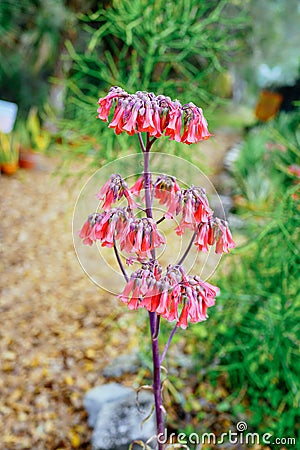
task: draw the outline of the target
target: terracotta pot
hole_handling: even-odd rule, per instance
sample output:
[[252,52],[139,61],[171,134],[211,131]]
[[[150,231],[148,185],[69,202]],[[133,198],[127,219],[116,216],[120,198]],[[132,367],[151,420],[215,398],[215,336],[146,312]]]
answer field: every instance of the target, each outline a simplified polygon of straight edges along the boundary
[[18,169],[18,162],[16,161],[14,162],[7,162],[1,163],[1,168],[2,172],[8,175],[13,175]]
[[22,168],[27,169],[31,169],[35,168],[37,161],[37,156],[34,152],[30,151],[26,151],[22,150],[21,152],[20,150],[19,161],[19,166]]

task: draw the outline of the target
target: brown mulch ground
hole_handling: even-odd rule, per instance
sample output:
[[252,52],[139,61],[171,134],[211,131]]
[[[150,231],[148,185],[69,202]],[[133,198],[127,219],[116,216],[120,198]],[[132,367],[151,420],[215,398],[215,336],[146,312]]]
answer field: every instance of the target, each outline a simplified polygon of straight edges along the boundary
[[[1,217],[0,232],[0,309],[1,317],[0,340],[0,449],[32,449],[36,450],[57,449],[89,448],[90,431],[86,424],[86,416],[82,404],[84,393],[95,385],[103,383],[102,371],[109,359],[125,351],[130,339],[130,333],[124,320],[124,308],[120,307],[117,299],[108,296],[89,280],[79,265],[73,246],[71,226],[73,209],[78,193],[75,187],[60,183],[60,178],[51,176],[56,164],[53,160],[43,158],[38,169],[30,171],[20,170],[12,177],[0,176],[1,201],[0,206]],[[81,180],[77,190],[83,185]]]

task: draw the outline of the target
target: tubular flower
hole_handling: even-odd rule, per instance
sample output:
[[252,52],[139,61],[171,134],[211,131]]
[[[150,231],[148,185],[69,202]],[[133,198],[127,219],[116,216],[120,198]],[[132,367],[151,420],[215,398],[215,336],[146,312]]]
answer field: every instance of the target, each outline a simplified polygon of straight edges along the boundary
[[182,125],[182,117],[183,113],[181,105],[179,101],[175,100],[176,101],[171,102],[169,106],[170,110],[169,111],[169,119],[168,124],[165,129],[165,135],[170,137],[170,139],[179,142],[181,141],[181,134],[180,136]]
[[142,268],[134,272],[133,272],[122,293],[118,296],[123,303],[126,303],[129,309],[136,309],[140,307],[144,307],[147,303],[147,309],[154,312],[158,305],[159,298],[156,284],[160,277],[162,269],[160,265],[156,262],[151,261],[148,263],[143,264]]
[[97,118],[98,118],[104,121],[108,121],[108,117],[113,103],[113,100],[125,94],[126,94],[124,90],[118,87],[113,87],[115,88],[112,88],[107,96],[101,99],[99,99],[98,104],[99,102],[98,114]]
[[197,247],[198,251],[208,252],[208,245],[213,245],[215,240],[213,223],[212,219],[207,222],[201,223],[198,228],[198,232],[194,243]]
[[223,252],[228,253],[230,248],[234,248],[236,245],[233,240],[232,237],[231,233],[229,229],[227,221],[226,221],[219,219],[215,219],[216,229],[216,248],[215,252],[219,254]]
[[112,120],[108,126],[115,129],[116,135],[125,132],[130,135],[140,132],[147,132],[151,137],[159,138],[163,133],[171,139],[188,144],[199,142],[201,140],[208,139],[211,135],[208,130],[206,120],[203,115],[202,109],[191,103],[182,106],[178,100],[172,100],[168,97],[161,95],[156,96],[152,93],[138,91],[134,94],[129,94],[121,88],[115,86],[111,88],[107,96],[99,99],[98,116],[100,120],[107,121],[110,111],[114,104],[114,111]]
[[105,215],[105,213],[100,214],[98,213],[94,213],[89,215],[87,220],[82,227],[79,233],[79,237],[83,240],[83,244],[91,246],[96,239],[94,232],[94,228],[96,224],[96,223],[100,222]]
[[211,218],[206,222],[202,223],[198,226],[197,235],[194,243],[197,247],[199,251],[208,252],[208,245],[212,245],[216,242],[216,247],[215,252],[219,254],[225,252],[223,253],[228,253],[230,248],[234,248],[235,244],[232,238],[232,236],[227,222],[218,218]]
[[168,209],[165,215],[166,218],[172,218],[180,212],[181,208],[181,200],[182,198],[181,193],[181,189],[176,181],[175,177],[164,175],[160,175],[157,179],[154,185],[154,197],[159,199],[159,204],[165,204],[168,208]]
[[136,182],[130,189],[130,193],[136,196],[139,196],[142,189],[144,189],[144,175],[141,175]]
[[195,231],[196,231],[199,223],[207,222],[212,216],[213,212],[210,207],[208,201],[206,194],[204,189],[192,186],[191,188],[182,191],[182,197],[183,204],[182,213],[182,217],[181,221],[179,225],[175,230],[178,235],[182,235],[187,227]]
[[189,318],[192,323],[204,321],[208,318],[207,311],[208,307],[214,306],[215,298],[219,291],[219,288],[208,283],[200,279],[198,276],[190,277],[184,274],[185,281],[182,282],[182,296],[184,305],[181,312],[177,326],[181,326],[183,328],[187,328],[187,319]]
[[138,256],[142,258],[145,257],[151,257],[150,251],[166,243],[165,239],[158,230],[156,224],[154,220],[150,218],[140,218],[142,219],[129,218],[126,227],[122,236],[120,239],[120,246],[121,250],[124,250],[129,253],[137,253]]
[[104,185],[101,189],[97,196],[98,200],[104,200],[102,207],[104,210],[108,210],[114,202],[120,200],[123,196],[127,199],[129,208],[135,208],[138,206],[133,199],[130,191],[128,188],[127,184],[119,174],[112,174],[109,179]]
[[208,130],[208,125],[201,108],[199,108],[192,103],[189,103],[183,107],[185,113],[184,124],[184,132],[181,138],[181,142],[188,144],[196,143],[202,140],[207,140],[211,135]]
[[101,241],[101,246],[114,247],[114,239],[122,239],[128,220],[128,213],[123,208],[114,208],[109,211],[101,213],[102,214],[96,213],[90,215],[79,233],[80,238],[82,238],[84,244],[91,245],[97,240]]
[[[127,304],[129,309],[145,308],[151,312],[155,312],[170,321],[176,321],[178,326],[182,328],[186,328],[189,320],[194,323],[203,321],[207,319],[207,309],[214,304],[219,289],[196,276],[192,278],[187,275],[182,267],[176,266],[168,266],[165,276],[161,276],[161,267],[157,264],[152,267],[148,264],[143,265],[143,268],[133,273],[119,297],[123,303]],[[158,276],[154,271],[153,267],[156,267]]]

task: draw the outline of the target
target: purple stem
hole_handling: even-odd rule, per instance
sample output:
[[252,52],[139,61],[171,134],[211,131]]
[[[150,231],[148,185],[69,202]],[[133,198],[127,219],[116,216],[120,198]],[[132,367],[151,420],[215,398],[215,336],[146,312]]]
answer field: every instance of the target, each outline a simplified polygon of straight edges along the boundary
[[143,154],[144,152],[145,154],[146,149],[144,144],[141,132],[138,132],[138,137]]
[[113,247],[116,258],[120,268],[127,283],[129,280],[129,278],[126,272],[122,262],[117,248],[116,245],[115,238],[114,241],[114,245]]
[[[155,406],[157,429],[157,434],[164,433],[164,426],[162,402],[161,387],[160,358],[158,340],[158,330],[159,320],[157,314],[154,312],[149,312],[149,318],[151,335],[153,366],[153,387]],[[154,141],[155,140],[150,141],[147,133],[147,145],[145,149],[142,138],[140,136],[139,138],[144,157],[144,180],[145,198],[146,214],[148,218],[152,218],[151,195],[151,172],[149,172],[149,161],[150,149]],[[158,442],[158,450],[163,450],[163,444]],[[155,261],[155,248],[151,252],[153,258]]]
[[156,323],[156,327],[155,332],[153,338],[157,338],[159,334],[160,330],[160,317],[162,316],[158,315],[157,316]]
[[187,247],[183,255],[179,261],[178,261],[177,265],[181,265],[187,256],[191,248],[197,234],[197,232],[194,232],[188,246]]
[[176,324],[173,329],[170,335],[166,345],[161,356],[160,361],[160,363],[161,365],[166,355],[167,351],[169,347],[173,337],[178,329],[177,324]]
[[153,218],[152,214],[151,199],[151,174],[149,171],[149,162],[150,148],[148,151],[148,145],[144,154],[144,170],[143,172],[144,176],[144,180],[145,198],[146,214],[148,218]]
[[[152,346],[153,368],[153,388],[155,404],[156,419],[157,429],[157,434],[164,433],[164,429],[163,410],[162,406],[161,383],[161,372],[159,351],[158,340],[158,336],[155,338],[152,337]],[[152,332],[153,324],[155,320],[155,313],[149,312],[150,324],[151,333]],[[158,442],[158,450],[163,450],[163,444]]]

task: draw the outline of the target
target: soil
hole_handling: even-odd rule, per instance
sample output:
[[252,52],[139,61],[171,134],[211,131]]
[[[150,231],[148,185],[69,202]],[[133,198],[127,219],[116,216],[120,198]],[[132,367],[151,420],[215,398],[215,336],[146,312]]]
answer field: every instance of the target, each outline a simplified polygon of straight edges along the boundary
[[1,203],[0,246],[0,309],[1,313],[0,346],[1,359],[0,370],[0,446],[2,450],[32,449],[36,450],[57,449],[89,448],[90,431],[86,423],[86,416],[82,403],[85,392],[96,385],[104,382],[103,370],[110,359],[125,351],[129,345],[132,331],[128,330],[126,323],[127,312],[116,299],[102,291],[85,275],[76,257],[72,239],[72,216],[74,206],[82,181],[78,182],[77,187],[70,183],[61,184],[60,178],[52,176],[57,161],[43,157],[37,170],[20,170],[13,176],[0,175]]

